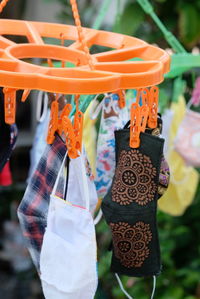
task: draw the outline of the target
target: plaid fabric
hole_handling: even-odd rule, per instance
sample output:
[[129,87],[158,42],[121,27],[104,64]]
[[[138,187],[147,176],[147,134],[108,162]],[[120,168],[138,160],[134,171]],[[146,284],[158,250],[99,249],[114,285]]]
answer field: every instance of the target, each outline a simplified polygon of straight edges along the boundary
[[[49,204],[50,197],[58,172],[61,166],[62,161],[66,152],[66,148],[64,143],[59,136],[56,136],[54,143],[51,145],[47,145],[43,155],[41,158],[37,167],[29,182],[23,198],[19,206],[18,211],[18,215],[20,223],[24,236],[27,241],[27,246],[37,270],[39,271],[39,267],[40,253],[44,234],[47,223],[47,216]],[[64,183],[62,178],[58,186],[56,194],[58,196],[62,196]]]

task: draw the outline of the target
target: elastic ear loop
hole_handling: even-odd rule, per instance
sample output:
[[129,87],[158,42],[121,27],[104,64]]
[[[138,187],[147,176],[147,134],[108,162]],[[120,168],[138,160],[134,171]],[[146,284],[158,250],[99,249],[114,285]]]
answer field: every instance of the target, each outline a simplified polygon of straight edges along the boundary
[[[120,288],[127,298],[132,299],[133,299],[133,296],[132,298],[124,288],[121,280],[118,274],[116,272],[115,275],[119,284]],[[151,296],[151,299],[153,299],[155,294],[156,286],[156,277],[154,274],[153,279],[153,288]]]
[[[48,98],[47,94],[42,91],[39,91],[38,95],[37,104],[36,113],[36,117],[37,121],[41,123],[42,122],[43,122],[47,114],[48,108]],[[42,103],[43,101],[43,111],[41,115]]]
[[100,221],[103,215],[101,208],[100,209],[97,215],[94,220],[94,225],[97,225]]
[[133,296],[132,298],[124,288],[121,280],[117,273],[115,273],[116,278],[119,284],[120,288],[127,298],[132,299],[133,299]]
[[153,279],[153,288],[151,298],[152,299],[154,298],[156,287],[156,277],[154,274]]
[[97,100],[97,99],[99,95],[96,95],[92,102],[92,103],[89,114],[90,115],[90,119],[93,120],[97,118],[99,114],[103,107],[105,96],[106,98],[107,94],[105,92],[104,97],[100,103]]

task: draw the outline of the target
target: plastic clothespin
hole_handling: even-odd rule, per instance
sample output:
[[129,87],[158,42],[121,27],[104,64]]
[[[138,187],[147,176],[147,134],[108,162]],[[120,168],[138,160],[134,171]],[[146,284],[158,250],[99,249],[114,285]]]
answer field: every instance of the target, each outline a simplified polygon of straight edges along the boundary
[[148,88],[143,88],[141,93],[142,101],[142,105],[147,105],[148,107],[149,103],[149,99],[150,93]]
[[143,132],[144,134],[146,127],[149,113],[149,108],[146,104],[145,106],[140,107],[140,116],[141,132]]
[[62,127],[64,134],[65,132],[66,140],[66,146],[68,150],[68,154],[70,158],[74,159],[78,157],[78,152],[76,148],[76,139],[73,126],[71,120],[65,115],[62,119]]
[[140,138],[139,140],[140,134],[140,129],[139,125],[140,113],[139,105],[137,103],[133,103],[131,106],[131,112],[130,129],[130,147],[133,148],[138,148],[140,144]]
[[118,94],[119,98],[118,104],[119,104],[120,109],[123,109],[126,105],[126,101],[125,97],[126,93],[125,95],[125,90],[120,90],[116,92]]
[[149,108],[147,105],[141,106],[138,105],[138,103],[133,103],[131,107],[131,114],[130,133],[130,147],[133,148],[138,148],[140,145],[140,133],[145,131],[146,126],[149,112]]
[[5,119],[5,123],[9,124],[10,125],[15,123],[16,109],[16,89],[8,88],[3,88],[4,97],[4,101]]
[[147,88],[140,88],[139,90],[138,88],[136,99],[136,104],[137,102],[140,106],[140,99],[142,99],[142,105],[148,105],[149,103],[149,89]]
[[75,95],[76,108],[76,112],[74,118],[74,132],[76,140],[76,148],[80,153],[82,150],[82,142],[83,128],[84,114],[80,111],[78,106],[79,96],[77,95]]
[[149,95],[149,113],[148,126],[153,129],[157,127],[157,120],[158,106],[159,90],[157,86],[154,86],[150,88]]
[[62,119],[64,116],[69,117],[70,114],[72,109],[72,105],[68,103],[69,104],[66,104],[61,113],[58,120],[58,131],[59,135],[62,135],[63,130],[62,125]]
[[21,102],[25,102],[29,95],[31,91],[32,90],[27,89],[26,88],[23,92],[21,100]]
[[52,144],[55,138],[55,133],[58,129],[58,119],[59,105],[57,100],[54,100],[51,105],[51,110],[49,126],[48,131],[47,140],[47,144]]

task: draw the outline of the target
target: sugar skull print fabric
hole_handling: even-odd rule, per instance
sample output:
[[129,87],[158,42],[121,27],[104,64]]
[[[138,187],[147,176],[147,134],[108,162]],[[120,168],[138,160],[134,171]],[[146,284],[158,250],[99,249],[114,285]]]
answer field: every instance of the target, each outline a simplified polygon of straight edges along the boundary
[[103,198],[106,194],[111,186],[112,180],[114,174],[115,166],[115,144],[114,131],[118,129],[123,128],[128,120],[128,112],[127,108],[120,109],[118,105],[119,96],[116,94],[109,94],[103,99],[102,112],[102,116],[101,116],[99,132],[97,143],[96,175],[95,183],[98,195],[99,198]]

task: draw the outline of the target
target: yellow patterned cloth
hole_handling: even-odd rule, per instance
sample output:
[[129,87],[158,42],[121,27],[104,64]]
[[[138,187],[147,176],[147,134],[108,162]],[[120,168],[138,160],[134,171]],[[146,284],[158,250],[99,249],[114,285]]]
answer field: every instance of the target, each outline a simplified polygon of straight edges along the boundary
[[180,124],[185,114],[186,106],[183,96],[181,96],[177,103],[172,103],[171,108],[173,112],[173,118],[169,134],[169,147],[168,152],[166,158],[169,164],[170,170],[170,183],[168,189],[158,202],[158,205],[161,210],[171,215],[176,216],[182,215],[185,211],[188,206],[192,203],[198,185],[199,179],[199,175],[197,171],[192,167],[188,167],[185,163],[181,156],[173,149],[173,144]]
[[96,169],[96,150],[97,134],[96,130],[95,125],[96,120],[91,120],[90,117],[89,112],[91,108],[91,104],[93,103],[90,103],[90,104],[86,111],[84,115],[84,119],[83,136],[83,141],[87,155],[92,171],[93,175],[95,175]]

